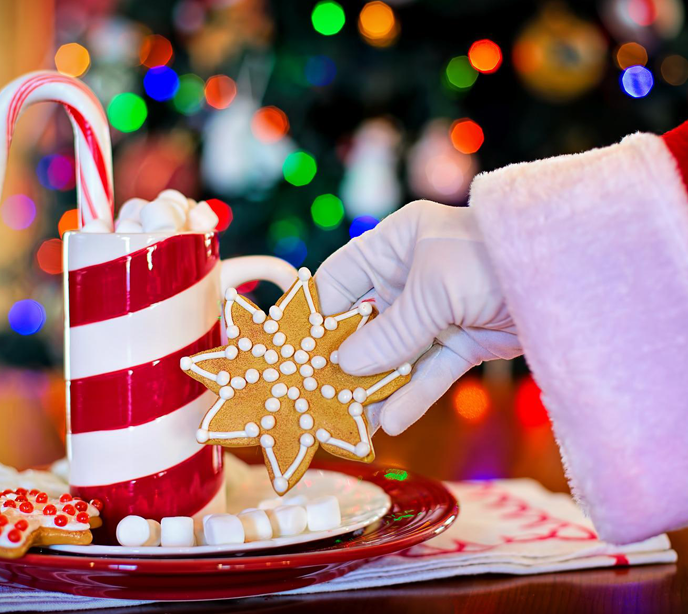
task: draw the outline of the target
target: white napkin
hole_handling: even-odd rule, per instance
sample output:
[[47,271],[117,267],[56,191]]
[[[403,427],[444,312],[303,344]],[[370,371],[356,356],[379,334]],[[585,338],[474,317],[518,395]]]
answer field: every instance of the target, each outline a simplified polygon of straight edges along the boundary
[[[401,553],[378,559],[342,577],[329,582],[292,591],[285,594],[302,594],[370,588],[457,576],[490,573],[524,575],[570,570],[655,563],[674,563],[677,557],[665,534],[632,545],[614,546],[598,540],[592,526],[568,495],[551,493],[531,479],[480,482],[446,483],[459,501],[461,508],[458,520],[447,530],[431,540]],[[2,584],[0,588],[0,612],[21,611],[58,611],[140,605],[147,602],[79,597]]]

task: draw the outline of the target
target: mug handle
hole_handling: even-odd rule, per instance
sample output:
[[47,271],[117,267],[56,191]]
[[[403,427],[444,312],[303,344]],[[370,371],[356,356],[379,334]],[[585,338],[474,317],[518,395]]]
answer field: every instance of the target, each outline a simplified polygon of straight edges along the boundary
[[262,280],[274,283],[285,292],[291,287],[297,277],[297,270],[289,263],[279,258],[271,256],[245,256],[226,259],[221,264],[221,286],[223,295],[228,288],[240,286],[244,283],[255,280]]

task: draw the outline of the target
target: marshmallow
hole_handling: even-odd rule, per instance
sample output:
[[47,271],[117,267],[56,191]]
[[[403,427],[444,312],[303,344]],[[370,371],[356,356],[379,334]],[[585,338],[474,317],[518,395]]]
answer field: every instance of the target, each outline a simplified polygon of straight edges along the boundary
[[118,214],[118,221],[126,220],[130,220],[138,222],[140,221],[140,210],[149,202],[140,198],[131,198],[124,203],[120,208]]
[[308,498],[303,495],[294,495],[290,496],[282,498],[282,504],[284,505],[297,506],[295,505],[304,506],[308,503]]
[[140,223],[136,221],[129,219],[119,219],[116,223],[115,232],[120,233],[128,234],[135,233],[142,233],[143,229]]
[[205,542],[209,545],[236,544],[244,543],[245,537],[244,527],[241,520],[237,516],[228,514],[214,514],[204,518],[204,526]]
[[108,222],[105,221],[98,218],[95,218],[84,225],[80,229],[81,232],[88,233],[111,233],[112,229]]
[[160,539],[161,533],[160,524],[153,520],[148,520],[136,515],[129,515],[122,519],[118,524],[116,531],[116,537],[119,544],[126,547],[157,546],[160,544]]
[[201,201],[188,212],[188,225],[190,230],[197,232],[210,232],[214,230],[219,222],[219,218],[206,201]]
[[258,504],[258,509],[267,510],[275,508],[283,505],[283,500],[279,497],[274,498],[263,500]]
[[173,189],[165,189],[159,193],[157,199],[169,200],[181,206],[182,209],[185,213],[190,207],[188,200],[182,193],[177,190]]
[[159,199],[161,200],[155,200],[147,204],[141,209],[140,216],[142,226],[144,231],[148,233],[153,232],[178,231],[184,227],[185,223],[185,216],[183,211],[179,205],[171,201]]
[[189,547],[194,546],[195,542],[194,529],[194,523],[192,518],[183,516],[167,517],[162,519],[161,526],[161,545],[164,547]]
[[283,505],[266,511],[271,524],[274,536],[290,536],[297,535],[305,531],[307,524],[307,513],[304,507],[297,505]]
[[242,524],[244,529],[246,542],[269,540],[272,536],[272,527],[269,518],[264,510],[250,509],[241,512],[238,517]]
[[328,530],[341,526],[341,513],[338,499],[334,496],[325,496],[310,501],[306,506],[308,529],[313,532]]

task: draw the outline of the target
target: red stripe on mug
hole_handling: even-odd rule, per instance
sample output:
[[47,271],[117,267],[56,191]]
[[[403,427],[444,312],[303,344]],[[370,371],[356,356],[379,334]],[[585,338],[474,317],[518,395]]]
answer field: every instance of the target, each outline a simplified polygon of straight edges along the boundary
[[98,498],[103,504],[102,516],[104,523],[104,532],[112,541],[118,521],[128,515],[133,514],[160,521],[164,516],[191,516],[201,510],[211,501],[223,484],[224,478],[222,466],[222,448],[218,446],[204,446],[200,451],[179,464],[158,473],[124,482],[100,486],[82,487],[71,485],[71,493],[87,501]]
[[72,380],[70,384],[71,420],[71,432],[75,434],[95,431],[119,429],[143,424],[177,410],[200,396],[207,388],[191,378],[180,369],[180,358],[221,345],[221,326],[219,320],[206,334],[186,347],[164,357],[150,362],[116,371],[85,378]]
[[219,260],[219,243],[216,235],[204,234],[183,234],[173,236],[131,254],[103,263],[68,272],[70,326],[74,327],[122,316],[142,309],[173,296],[189,288],[202,279],[215,267]]

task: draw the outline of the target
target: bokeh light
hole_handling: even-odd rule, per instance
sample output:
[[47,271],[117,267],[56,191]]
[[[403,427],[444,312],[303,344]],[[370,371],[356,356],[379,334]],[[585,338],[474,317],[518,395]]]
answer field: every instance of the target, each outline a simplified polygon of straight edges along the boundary
[[237,292],[242,295],[248,294],[252,292],[259,286],[260,282],[259,280],[253,280],[243,283],[236,287]]
[[646,49],[640,44],[633,42],[630,42],[620,45],[616,52],[615,58],[618,66],[622,70],[635,65],[645,66],[648,60],[648,55]]
[[310,155],[302,151],[297,151],[288,155],[283,164],[283,174],[286,181],[297,187],[306,185],[312,181],[316,174],[317,170],[317,165],[315,159]]
[[379,222],[379,220],[372,216],[368,215],[364,215],[355,218],[352,222],[349,229],[350,238],[354,238],[359,236],[375,227]]
[[657,18],[657,9],[655,1],[651,0],[629,0],[626,3],[628,15],[634,22],[643,27],[651,26]]
[[455,148],[462,153],[467,154],[471,154],[478,151],[484,142],[484,134],[482,128],[475,122],[469,119],[465,118],[454,121],[450,129],[450,139]]
[[642,66],[631,66],[622,73],[621,80],[622,89],[630,96],[634,98],[639,98],[647,96],[653,87],[654,81],[652,74],[648,69]]
[[475,82],[478,76],[478,72],[472,66],[467,56],[459,56],[451,59],[448,64],[445,72],[448,83],[454,88],[461,90],[469,89]]
[[328,230],[336,228],[340,225],[344,216],[344,207],[342,202],[339,198],[332,194],[324,194],[316,197],[311,206],[311,214],[314,222],[318,227]]
[[199,76],[192,74],[187,74],[180,77],[179,87],[173,99],[174,107],[181,113],[188,116],[196,113],[202,108],[205,95],[205,83]]
[[302,265],[307,255],[307,247],[305,243],[297,237],[286,237],[277,241],[274,250],[275,255],[287,261],[295,267],[298,267]]
[[303,238],[305,231],[305,227],[304,223],[300,218],[293,216],[276,220],[270,224],[268,231],[268,238],[273,246],[282,239],[292,237]]
[[72,157],[56,154],[42,157],[37,166],[37,175],[40,182],[43,186],[49,189],[64,191],[74,189],[76,180],[75,173],[75,165]]
[[515,397],[515,412],[518,419],[524,427],[537,427],[549,424],[548,413],[541,400],[541,391],[531,376],[529,375],[520,381],[517,387]]
[[111,101],[107,108],[107,114],[111,125],[118,130],[122,132],[132,132],[138,130],[143,124],[147,116],[147,107],[145,101],[139,96],[133,93],[127,92],[116,95]]
[[229,77],[224,75],[216,75],[211,77],[206,82],[204,91],[207,104],[216,109],[223,109],[228,107],[234,99],[237,93],[237,87],[235,81]]
[[469,49],[468,56],[471,66],[481,73],[489,74],[496,72],[502,62],[502,53],[500,47],[492,41],[487,39],[483,39],[473,43]]
[[58,224],[58,231],[61,239],[66,232],[76,230],[79,228],[79,214],[78,209],[74,208],[66,211],[61,217]]
[[325,36],[330,36],[338,33],[343,28],[346,19],[344,11],[341,5],[333,1],[326,0],[318,3],[314,8],[311,15],[312,25],[317,32]]
[[285,113],[280,109],[274,106],[267,106],[257,110],[253,116],[251,123],[251,129],[256,139],[265,143],[273,143],[278,141],[284,137],[288,132],[289,128],[289,121]]
[[8,315],[9,324],[11,329],[21,335],[31,335],[36,333],[44,326],[46,319],[46,313],[44,307],[37,301],[30,299],[17,301],[10,309]]
[[309,57],[306,63],[304,72],[306,80],[312,85],[322,87],[331,84],[335,77],[337,72],[335,63],[329,58],[323,55],[318,55]]
[[38,264],[41,270],[49,274],[61,274],[63,269],[62,260],[62,240],[54,238],[46,240],[42,243],[37,252],[36,256]]
[[387,46],[395,40],[399,33],[400,29],[396,18],[394,12],[390,6],[378,0],[366,4],[361,10],[358,21],[358,28],[360,33],[369,44],[376,46]]
[[144,88],[148,96],[158,101],[165,101],[174,97],[179,88],[179,78],[174,70],[166,66],[159,66],[149,69],[144,78]]
[[68,43],[59,47],[54,58],[56,68],[60,73],[74,77],[78,77],[84,74],[88,69],[90,65],[90,55],[87,49],[78,43]]
[[205,201],[220,219],[215,229],[219,232],[225,231],[229,226],[233,220],[233,212],[230,206],[221,200],[212,198]]
[[469,422],[475,423],[481,421],[487,414],[490,408],[490,398],[483,384],[475,378],[471,377],[467,377],[460,380],[453,391],[452,398],[453,407],[458,415]]
[[173,49],[170,41],[160,35],[149,35],[144,39],[139,52],[140,63],[145,66],[151,68],[168,64],[171,60],[173,56]]
[[21,194],[17,194],[7,197],[0,208],[0,216],[5,224],[9,227],[15,230],[22,230],[28,228],[34,220],[36,216],[36,207],[34,202],[28,196]]
[[660,71],[663,79],[668,83],[675,86],[683,85],[688,79],[688,61],[685,57],[678,55],[672,55],[665,57],[661,64]]

